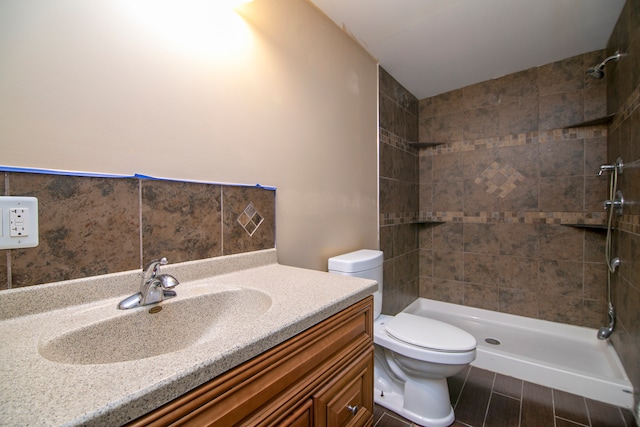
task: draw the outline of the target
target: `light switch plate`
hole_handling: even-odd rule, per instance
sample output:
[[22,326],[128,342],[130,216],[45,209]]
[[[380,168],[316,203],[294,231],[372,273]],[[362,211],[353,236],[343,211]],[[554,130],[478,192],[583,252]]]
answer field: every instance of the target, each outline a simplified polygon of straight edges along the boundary
[[38,246],[39,242],[38,231],[38,200],[34,197],[4,196],[0,196],[1,222],[2,232],[0,236],[0,249],[10,249],[29,248]]

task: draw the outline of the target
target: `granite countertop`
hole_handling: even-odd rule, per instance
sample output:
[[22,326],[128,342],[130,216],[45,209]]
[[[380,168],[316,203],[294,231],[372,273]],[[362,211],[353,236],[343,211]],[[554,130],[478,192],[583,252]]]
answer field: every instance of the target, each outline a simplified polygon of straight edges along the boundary
[[[165,266],[161,268],[161,273],[173,274],[181,283],[176,289],[178,296],[159,305],[183,302],[205,292],[221,292],[249,289],[249,294],[240,294],[248,301],[230,299],[225,312],[233,314],[234,307],[255,309],[262,313],[242,322],[224,322],[224,312],[213,330],[208,331],[186,348],[150,357],[106,363],[84,363],[81,355],[71,363],[61,363],[42,356],[47,340],[57,338],[67,329],[102,321],[104,316],[127,316],[131,310],[117,310],[118,301],[138,291],[141,272],[132,271],[0,292],[0,381],[3,385],[0,400],[0,426],[121,425],[150,411],[286,340],[373,293],[377,287],[374,281],[285,266],[277,263],[277,253],[274,249]],[[174,326],[192,335],[198,320],[216,315],[206,310],[198,310],[187,324],[179,323]],[[92,345],[98,353],[108,340],[92,336]],[[136,335],[118,339],[138,340]],[[148,311],[149,306],[132,309]],[[167,346],[173,345],[169,336]]]

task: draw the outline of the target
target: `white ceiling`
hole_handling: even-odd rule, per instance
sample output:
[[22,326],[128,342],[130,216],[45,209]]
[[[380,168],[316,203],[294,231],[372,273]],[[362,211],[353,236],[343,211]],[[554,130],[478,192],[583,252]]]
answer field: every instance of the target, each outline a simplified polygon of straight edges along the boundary
[[420,99],[483,81],[605,47],[626,0],[309,0],[362,45],[393,76],[414,95]]

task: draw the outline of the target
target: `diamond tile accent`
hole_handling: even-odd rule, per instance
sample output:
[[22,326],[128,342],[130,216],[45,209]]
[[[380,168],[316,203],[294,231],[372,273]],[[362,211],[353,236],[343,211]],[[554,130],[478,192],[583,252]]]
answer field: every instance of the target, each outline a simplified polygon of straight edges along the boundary
[[517,183],[524,181],[525,177],[521,174],[510,165],[501,165],[495,161],[477,177],[474,182],[479,185],[482,184],[486,186],[486,192],[490,194],[498,193],[497,196],[501,198],[505,197],[517,187]]
[[244,229],[250,236],[252,236],[264,220],[264,217],[260,214],[252,203],[249,203],[242,213],[241,213],[237,219],[237,221]]

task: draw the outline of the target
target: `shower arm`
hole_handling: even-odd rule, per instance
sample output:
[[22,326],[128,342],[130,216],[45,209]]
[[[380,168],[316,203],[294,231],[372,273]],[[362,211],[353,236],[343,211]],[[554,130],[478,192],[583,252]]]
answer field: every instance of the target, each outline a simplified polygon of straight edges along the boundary
[[617,51],[616,51],[614,55],[607,57],[599,66],[599,67],[603,67],[607,64],[606,63],[612,60],[618,61],[623,57],[626,55]]

